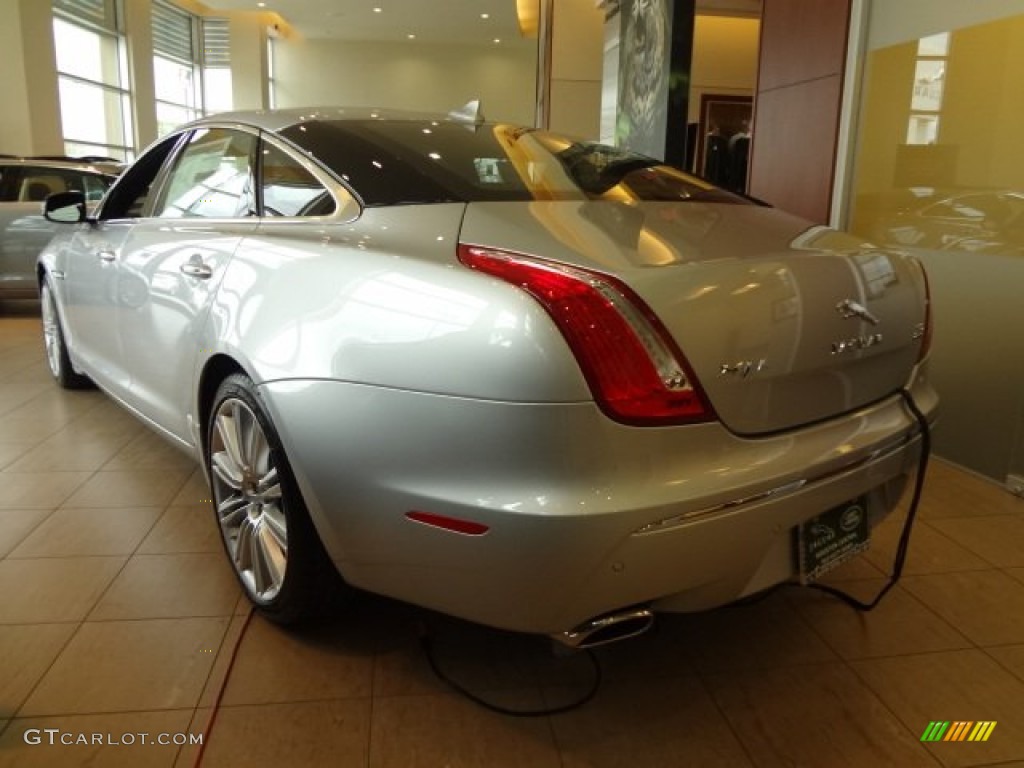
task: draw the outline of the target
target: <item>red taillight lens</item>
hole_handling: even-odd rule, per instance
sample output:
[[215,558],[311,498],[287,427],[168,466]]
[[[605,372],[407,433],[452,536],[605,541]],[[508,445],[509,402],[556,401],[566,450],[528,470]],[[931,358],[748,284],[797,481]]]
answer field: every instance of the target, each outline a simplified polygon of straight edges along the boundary
[[598,403],[609,416],[624,423],[640,425],[675,424],[712,420],[714,416],[685,361],[659,320],[634,292],[615,278],[588,270],[496,249],[460,244],[458,254],[463,264],[522,288],[537,300],[552,318],[571,348]]

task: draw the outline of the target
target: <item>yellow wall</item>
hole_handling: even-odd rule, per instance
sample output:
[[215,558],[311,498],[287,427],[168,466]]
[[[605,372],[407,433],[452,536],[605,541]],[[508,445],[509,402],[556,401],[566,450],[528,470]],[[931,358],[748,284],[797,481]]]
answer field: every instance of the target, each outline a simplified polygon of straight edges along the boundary
[[[974,25],[936,28],[935,23],[950,8],[952,17],[962,19],[967,4],[934,0],[924,17],[893,19],[895,26],[880,26],[875,16],[865,69],[857,145],[850,229],[863,237],[918,254],[930,273],[934,305],[935,339],[932,360],[933,379],[945,405],[936,436],[937,451],[944,456],[1002,482],[1008,474],[1024,474],[1024,301],[1019,297],[1024,285],[1024,100],[1020,96],[1024,73],[1024,13]],[[948,31],[950,38],[936,141],[930,145],[906,146],[919,39],[906,37],[914,28],[922,36]],[[897,4],[875,2],[873,10],[891,14]],[[983,1],[975,10],[987,14],[996,8]],[[1005,11],[1024,2],[1009,0],[998,7]],[[878,40],[901,39],[897,44],[878,46]]]
[[699,122],[701,95],[705,93],[752,96],[756,86],[760,22],[757,18],[719,16],[698,14],[695,19],[689,110],[689,122]]
[[0,152],[11,154],[63,154],[53,41],[52,20],[49,4],[33,0],[0,0],[0,93]]

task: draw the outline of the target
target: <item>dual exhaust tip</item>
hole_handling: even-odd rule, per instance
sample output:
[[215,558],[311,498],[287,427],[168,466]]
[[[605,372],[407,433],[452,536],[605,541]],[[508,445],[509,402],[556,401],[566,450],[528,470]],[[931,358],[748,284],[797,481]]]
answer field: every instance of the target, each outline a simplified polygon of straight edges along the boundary
[[587,649],[615,642],[640,635],[650,629],[654,621],[654,614],[649,608],[633,608],[608,614],[591,619],[570,630],[552,635],[553,640],[572,649]]

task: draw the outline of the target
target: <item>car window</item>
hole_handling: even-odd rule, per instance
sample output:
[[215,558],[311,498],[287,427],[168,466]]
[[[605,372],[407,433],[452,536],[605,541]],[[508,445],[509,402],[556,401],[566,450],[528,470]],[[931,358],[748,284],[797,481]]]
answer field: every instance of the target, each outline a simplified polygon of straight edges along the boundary
[[153,216],[164,218],[197,217],[206,218],[235,218],[255,215],[253,160],[256,139],[253,135],[228,129],[212,128],[197,130],[177,159],[164,185],[160,200],[154,209]]
[[348,183],[368,206],[453,202],[559,200],[616,200],[627,199],[748,204],[746,200],[652,159],[617,148],[573,139],[552,133],[500,124],[475,126],[456,122],[411,119],[407,120],[378,120],[310,121],[287,127],[280,132]]
[[131,218],[137,218],[143,215],[155,181],[166,160],[174,148],[182,139],[182,135],[178,134],[169,137],[150,148],[119,177],[104,202],[99,214],[99,219],[108,220]]
[[330,194],[318,180],[297,161],[278,148],[268,143],[263,143],[261,155],[261,180],[262,210],[264,216],[306,216],[329,215],[335,211],[336,205]]
[[17,200],[17,188],[16,179],[19,174],[17,167],[7,166],[0,166],[0,202],[11,202]]
[[95,202],[101,199],[110,185],[111,180],[106,177],[93,174],[82,174],[82,191],[84,192],[87,202]]

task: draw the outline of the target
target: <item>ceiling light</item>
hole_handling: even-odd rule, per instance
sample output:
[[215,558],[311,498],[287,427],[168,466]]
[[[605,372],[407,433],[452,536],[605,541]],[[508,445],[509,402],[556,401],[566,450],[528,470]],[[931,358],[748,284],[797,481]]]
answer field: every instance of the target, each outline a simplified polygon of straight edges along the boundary
[[380,7],[374,7],[373,10],[374,13],[382,13],[383,9]]
[[257,5],[258,7],[262,8],[266,7],[266,3],[264,2],[258,2]]
[[499,44],[501,42],[500,38],[494,38],[493,41],[495,44]]
[[490,18],[490,14],[488,13],[481,13],[480,16],[481,19],[488,19]]
[[416,35],[411,33],[407,35],[407,38],[411,40],[416,38]]

